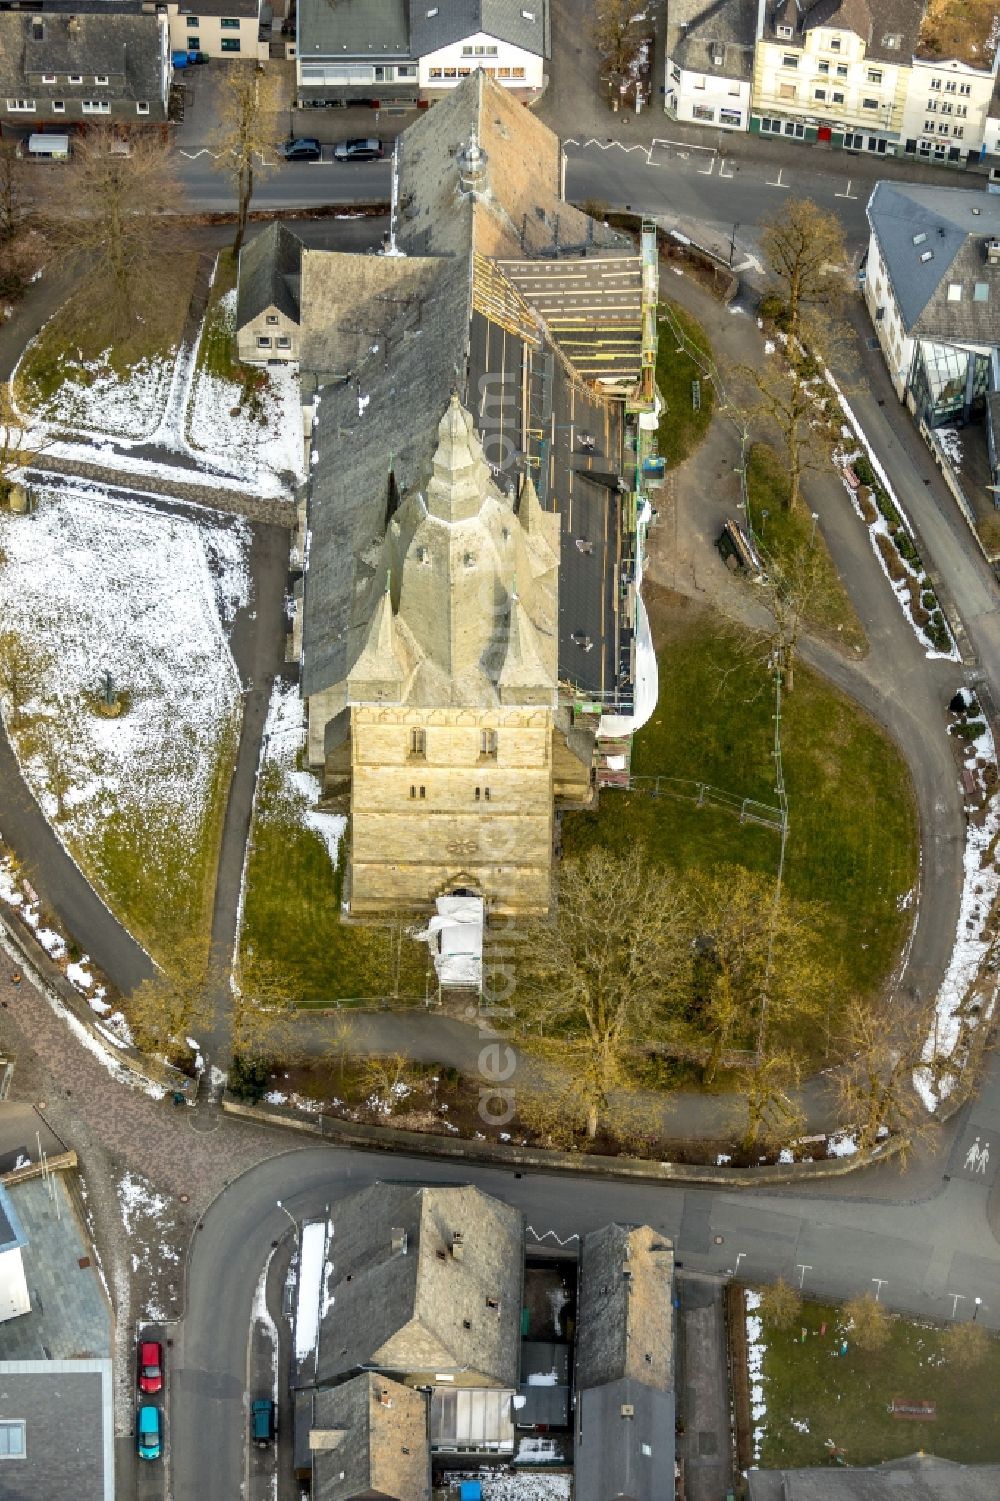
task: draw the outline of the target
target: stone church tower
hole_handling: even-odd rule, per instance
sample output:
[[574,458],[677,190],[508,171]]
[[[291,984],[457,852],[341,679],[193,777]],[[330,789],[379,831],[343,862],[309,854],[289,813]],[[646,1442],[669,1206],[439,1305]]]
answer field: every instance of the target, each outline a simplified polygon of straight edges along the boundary
[[442,893],[464,888],[483,896],[494,912],[544,912],[549,906],[557,704],[559,516],[543,511],[527,477],[515,501],[496,487],[470,414],[454,394],[440,422],[430,482],[401,501],[383,537],[374,582],[375,605],[362,649],[347,677],[346,702],[349,713],[351,841],[349,900],[353,913],[426,906]]

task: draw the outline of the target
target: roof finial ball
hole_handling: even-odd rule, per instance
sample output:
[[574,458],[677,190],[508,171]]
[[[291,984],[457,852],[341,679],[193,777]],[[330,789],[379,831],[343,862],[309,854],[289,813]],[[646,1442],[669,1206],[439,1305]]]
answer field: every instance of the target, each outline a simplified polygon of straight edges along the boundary
[[473,127],[468,140],[458,153],[458,161],[462,191],[468,193],[478,193],[483,191],[486,182],[487,156],[479,144],[477,131]]

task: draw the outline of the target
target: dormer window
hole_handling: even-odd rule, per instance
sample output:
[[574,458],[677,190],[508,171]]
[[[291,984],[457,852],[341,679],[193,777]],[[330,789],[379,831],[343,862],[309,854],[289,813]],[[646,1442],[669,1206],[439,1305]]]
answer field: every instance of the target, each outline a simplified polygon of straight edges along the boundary
[[536,14],[530,10],[522,9],[521,14],[522,18],[529,22],[534,23],[536,19]]
[[52,74],[44,74],[42,77],[42,81],[47,84],[52,84],[56,83],[56,75]]
[[44,41],[44,22],[39,18],[33,18],[32,23],[32,39],[35,41]]
[[783,39],[791,39],[793,35],[793,27],[786,25],[777,25],[775,29],[777,37]]
[[900,34],[887,34],[882,39],[882,46],[889,50],[897,50],[900,48],[902,39]]
[[82,75],[69,75],[68,82],[72,85],[82,85],[83,81]]
[[107,86],[109,83],[109,76],[107,75],[95,76],[94,81],[95,85],[102,86]]

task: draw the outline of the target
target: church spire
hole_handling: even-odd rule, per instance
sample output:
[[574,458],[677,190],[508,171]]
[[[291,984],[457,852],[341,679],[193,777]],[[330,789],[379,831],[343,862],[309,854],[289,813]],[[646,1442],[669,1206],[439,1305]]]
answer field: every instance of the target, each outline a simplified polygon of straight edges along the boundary
[[427,510],[442,521],[452,522],[472,519],[478,514],[489,488],[491,477],[471,415],[461,404],[457,391],[453,391],[449,404],[438,426],[438,443],[433,460],[433,470],[427,493]]

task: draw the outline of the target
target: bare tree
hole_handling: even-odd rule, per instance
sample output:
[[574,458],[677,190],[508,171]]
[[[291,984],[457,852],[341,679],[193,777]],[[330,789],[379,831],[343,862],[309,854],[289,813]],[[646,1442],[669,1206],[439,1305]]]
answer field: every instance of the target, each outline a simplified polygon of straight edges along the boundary
[[276,164],[278,147],[283,135],[279,122],[279,111],[281,104],[281,80],[273,70],[260,70],[253,62],[237,62],[229,65],[222,77],[219,127],[213,144],[220,157],[222,168],[232,180],[237,194],[237,229],[233,247],[233,257],[238,257],[244,239],[256,179],[267,174]]
[[925,999],[897,992],[890,1008],[877,998],[853,996],[843,1010],[842,1037],[849,1058],[837,1076],[840,1108],[846,1123],[856,1131],[859,1150],[868,1151],[877,1144],[880,1134],[892,1132],[905,1142],[900,1158],[904,1163],[908,1148],[933,1138],[937,1126],[913,1086],[913,1073],[920,1064],[925,1043],[933,1025],[935,1010],[934,994]]
[[216,978],[207,965],[200,945],[192,941],[182,942],[174,946],[169,966],[143,982],[132,992],[126,1003],[127,1016],[137,1045],[144,1051],[165,1055],[188,1050],[187,1038],[192,1031],[209,1024],[211,1016],[210,990]]
[[800,1078],[800,1065],[797,1057],[789,1050],[764,1048],[740,1073],[740,1083],[746,1117],[742,1140],[743,1151],[750,1153],[763,1147],[782,1146],[801,1132],[804,1116],[794,1093]]
[[232,1010],[233,1053],[248,1062],[259,1062],[288,1051],[291,1042],[289,1023],[296,1011],[296,999],[286,973],[281,966],[270,961],[249,957],[243,964]]
[[775,1283],[760,1289],[760,1312],[764,1323],[781,1330],[787,1330],[795,1326],[801,1316],[802,1300],[801,1292],[791,1287],[783,1278],[779,1278]]
[[849,1322],[852,1338],[862,1350],[873,1352],[883,1348],[888,1340],[890,1332],[890,1320],[888,1312],[872,1293],[868,1292],[848,1301],[844,1306],[844,1313]]
[[581,861],[567,861],[562,870],[557,917],[554,922],[536,921],[525,926],[514,1002],[521,1024],[563,1037],[581,1048],[587,1058],[581,1081],[587,1095],[587,1134],[593,1139],[612,1090],[620,1083],[623,1059],[634,1049],[647,1046],[663,1034],[671,997],[683,987],[690,960],[687,932],[687,902],[681,881],[665,870],[647,865],[640,849],[622,857],[598,849]]
[[61,819],[65,812],[65,799],[73,784],[73,778],[67,751],[66,735],[52,719],[38,719],[33,726],[25,746],[29,755],[38,756],[45,773],[48,790],[56,801],[56,818]]
[[19,472],[31,467],[36,461],[39,455],[56,441],[55,436],[42,434],[27,427],[15,407],[9,382],[4,382],[0,387],[0,499],[8,499],[12,485]]
[[807,472],[827,464],[839,428],[831,396],[810,356],[800,352],[795,358],[784,358],[776,352],[762,364],[739,366],[733,373],[736,380],[750,387],[750,417],[777,435],[783,445],[788,483],[785,504],[793,511],[800,501],[803,478]]
[[49,664],[48,654],[41,648],[32,646],[17,630],[6,628],[0,631],[0,691],[8,701],[11,725],[16,725],[21,721],[23,710],[34,694]]
[[783,556],[768,553],[766,577],[761,582],[759,597],[771,616],[772,627],[764,636],[768,659],[772,667],[781,672],[783,689],[790,694],[794,689],[794,673],[799,641],[817,596],[824,583],[823,558],[815,547],[802,543]]
[[643,37],[636,23],[636,7],[632,0],[596,0],[591,23],[591,33],[600,58],[601,66],[612,90],[618,90],[637,60]]
[[783,201],[781,212],[764,224],[761,242],[768,269],[780,289],[786,307],[786,331],[792,346],[815,344],[807,327],[809,314],[819,312],[828,317],[832,303],[840,302],[843,290],[843,274],[847,261],[843,229],[835,215],[819,208],[812,200],[794,197]]
[[993,1342],[993,1337],[984,1326],[971,1320],[949,1323],[942,1337],[942,1345],[947,1361],[965,1370],[975,1370],[983,1364]]
[[398,1052],[390,1055],[366,1057],[362,1062],[359,1074],[359,1089],[362,1096],[359,1108],[371,1118],[377,1121],[397,1113],[409,1098],[420,1086],[420,1077],[416,1064],[404,1054]]
[[79,255],[85,264],[88,300],[101,299],[104,311],[121,333],[130,329],[147,299],[156,295],[158,271],[178,243],[178,232],[169,211],[175,210],[181,195],[169,143],[157,136],[146,132],[124,140],[110,127],[100,127],[79,140],[72,161],[58,181],[62,189],[51,202],[52,236],[64,253]]
[[0,143],[0,247],[8,244],[22,226],[27,216],[25,172],[25,163],[17,156],[16,141],[5,140]]

